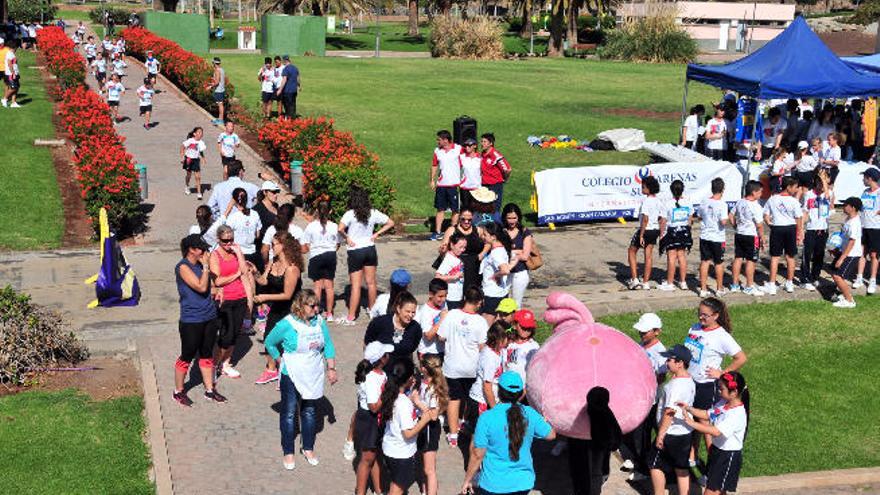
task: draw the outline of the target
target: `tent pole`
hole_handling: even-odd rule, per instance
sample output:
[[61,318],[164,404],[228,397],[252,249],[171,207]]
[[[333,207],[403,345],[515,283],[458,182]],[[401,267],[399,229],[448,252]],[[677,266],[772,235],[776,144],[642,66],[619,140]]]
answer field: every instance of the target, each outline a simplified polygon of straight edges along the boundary
[[678,129],[680,134],[679,138],[680,142],[684,141],[684,136],[681,135],[685,120],[687,116],[687,108],[688,92],[689,80],[686,75],[684,84],[683,97],[683,101],[682,110],[679,129]]

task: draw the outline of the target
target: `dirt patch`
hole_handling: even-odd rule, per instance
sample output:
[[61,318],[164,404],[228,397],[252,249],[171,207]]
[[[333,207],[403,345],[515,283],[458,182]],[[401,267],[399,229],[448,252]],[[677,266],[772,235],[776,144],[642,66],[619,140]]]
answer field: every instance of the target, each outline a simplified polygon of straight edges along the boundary
[[873,54],[876,40],[876,36],[864,33],[850,32],[843,31],[839,32],[827,32],[818,34],[821,40],[838,56],[853,56],[858,55]]
[[0,387],[0,396],[32,390],[57,391],[72,388],[76,389],[87,394],[94,400],[102,401],[126,396],[139,395],[143,392],[140,380],[140,373],[131,359],[95,358],[79,364],[74,367],[78,371],[49,371],[36,376],[35,381],[31,386],[10,388]]
[[659,112],[650,110],[635,108],[609,108],[602,111],[607,114],[631,117],[635,117],[652,120],[672,120],[679,119],[681,114],[677,111],[669,112]]

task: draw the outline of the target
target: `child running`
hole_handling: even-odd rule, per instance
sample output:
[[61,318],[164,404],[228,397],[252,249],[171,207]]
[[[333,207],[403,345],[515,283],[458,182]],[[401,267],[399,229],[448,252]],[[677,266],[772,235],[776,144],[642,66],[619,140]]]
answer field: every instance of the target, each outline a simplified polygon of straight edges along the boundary
[[126,75],[124,69],[127,68],[127,64],[123,61],[121,57],[118,53],[114,53],[112,62],[114,73],[117,77],[118,76],[120,83]]
[[827,174],[823,171],[819,171],[810,182],[803,184],[810,188],[805,191],[802,197],[803,212],[806,218],[805,234],[801,267],[801,280],[803,289],[812,291],[818,288],[819,278],[824,262],[825,247],[828,241],[828,221],[834,200],[834,194],[830,189],[830,185]]
[[90,35],[87,38],[87,42],[84,47],[85,57],[86,57],[87,65],[91,67],[97,56],[97,46],[94,42],[94,37]]
[[155,94],[152,81],[149,77],[148,77],[143,80],[143,84],[137,90],[137,94],[139,98],[139,107],[140,115],[144,117],[144,129],[149,130],[152,128],[151,117],[153,106],[153,98]]
[[105,88],[107,92],[107,102],[111,110],[112,119],[114,123],[118,123],[119,121],[118,109],[122,95],[125,93],[125,89],[117,74],[113,74],[110,81],[107,83]]
[[464,264],[460,257],[465,251],[467,244],[467,239],[460,233],[456,232],[449,238],[448,247],[435,274],[435,278],[442,280],[447,284],[448,289],[446,302],[448,309],[458,309],[462,307],[463,302],[464,282]]
[[241,141],[239,137],[235,132],[234,123],[230,121],[226,121],[224,127],[224,131],[219,134],[217,144],[224,172],[223,176],[225,181],[227,177],[226,167],[236,161],[236,150],[241,146]]
[[415,318],[422,330],[422,336],[418,345],[417,352],[420,359],[432,354],[442,357],[444,352],[444,345],[437,337],[437,332],[441,323],[447,312],[446,302],[448,291],[448,284],[440,278],[435,278],[430,281],[428,286],[429,294],[427,302],[418,309]]
[[381,397],[387,378],[383,369],[389,358],[389,353],[393,351],[393,346],[376,341],[367,345],[364,351],[364,358],[357,366],[355,373],[355,382],[357,386],[358,408],[355,414],[355,424],[354,445],[345,447],[354,449],[361,454],[356,471],[356,495],[366,495],[368,480],[372,481],[374,493],[381,494],[380,467],[376,461],[381,439],[379,430],[380,420]]
[[182,143],[180,152],[182,163],[182,168],[186,171],[185,178],[185,195],[191,195],[190,183],[191,175],[195,175],[195,181],[198,194],[198,199],[202,199],[200,164],[205,155],[206,146],[202,139],[204,130],[200,127],[196,127],[187,135],[187,139]]
[[692,207],[682,201],[685,188],[683,181],[675,180],[670,185],[670,191],[673,198],[667,206],[660,218],[660,224],[661,238],[659,244],[659,249],[661,254],[666,250],[667,258],[667,279],[657,287],[663,291],[675,291],[674,279],[677,265],[679,277],[679,283],[678,287],[682,290],[688,290],[686,279],[687,273],[687,254],[693,245],[691,229],[694,211]]
[[[633,235],[627,254],[631,277],[627,285],[630,290],[641,289],[649,290],[651,287],[650,283],[653,266],[653,250],[658,240],[660,231],[659,220],[663,213],[664,207],[662,201],[656,196],[659,192],[660,188],[658,180],[651,175],[642,180],[642,193],[645,197],[640,204],[638,216],[639,220],[639,228]],[[643,280],[640,281],[638,275],[637,256],[639,249],[644,249],[644,267]]]
[[794,292],[795,258],[797,251],[797,245],[803,243],[803,211],[799,201],[794,196],[797,190],[797,181],[791,177],[784,177],[782,183],[782,192],[772,195],[764,207],[764,220],[770,227],[770,278],[765,286],[765,292],[770,295],[776,295],[777,291],[776,279],[780,257],[784,254],[786,259],[787,273],[784,288],[786,292]]
[[320,201],[315,208],[317,218],[308,224],[304,230],[302,244],[309,254],[308,277],[314,282],[314,290],[320,302],[324,295],[324,316],[329,323],[334,321],[333,311],[335,302],[334,281],[336,272],[337,258],[336,253],[340,243],[337,224],[330,220],[330,203],[326,201]]
[[835,271],[833,275],[833,279],[841,295],[837,296],[833,306],[840,308],[855,308],[856,304],[853,298],[851,289],[848,283],[848,279],[851,275],[863,253],[861,221],[858,214],[862,209],[862,201],[854,196],[844,200],[844,209],[847,219],[843,225],[841,234],[842,242],[839,252],[834,252],[836,260],[834,265]]
[[[765,294],[757,288],[754,281],[755,270],[764,237],[763,217],[763,209],[758,202],[762,189],[761,183],[756,181],[750,181],[746,184],[745,197],[737,202],[733,211],[730,215],[730,221],[736,228],[735,241],[735,256],[732,269],[732,283],[730,287],[730,292],[737,292],[741,290],[744,294],[759,297]],[[743,261],[745,265],[746,285],[741,287],[739,283]]]
[[435,354],[427,354],[421,358],[419,368],[422,378],[419,388],[419,400],[429,408],[428,415],[432,418],[419,434],[417,442],[418,450],[421,454],[421,458],[424,475],[424,482],[420,487],[421,493],[425,495],[438,495],[439,486],[436,471],[437,453],[439,449],[439,441],[442,431],[442,426],[438,416],[444,413],[448,402],[448,386],[442,373],[442,357]]
[[153,86],[155,86],[157,82],[157,78],[160,71],[161,65],[158,59],[154,58],[152,50],[148,50],[146,54],[146,59],[144,63],[147,70],[148,76]]
[[102,52],[90,65],[99,87],[99,93],[103,94],[106,85],[107,71],[107,60],[106,53]]
[[725,227],[728,220],[728,204],[722,200],[725,185],[723,179],[716,178],[711,181],[711,190],[712,196],[702,201],[700,205],[698,214],[702,220],[700,238],[700,255],[701,261],[699,271],[700,297],[704,298],[710,295],[707,285],[709,265],[714,264],[715,270],[716,286],[715,295],[720,296],[726,294],[723,284],[724,262],[724,254],[726,238]]

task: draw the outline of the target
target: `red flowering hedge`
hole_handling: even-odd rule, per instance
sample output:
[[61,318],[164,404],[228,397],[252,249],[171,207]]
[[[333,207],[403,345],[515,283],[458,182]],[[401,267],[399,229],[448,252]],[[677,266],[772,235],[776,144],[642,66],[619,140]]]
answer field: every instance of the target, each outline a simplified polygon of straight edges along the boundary
[[85,60],[80,54],[74,51],[74,42],[68,38],[62,29],[54,26],[44,28],[37,31],[37,44],[50,73],[56,76],[62,89],[70,88],[83,85],[86,77]]
[[[125,40],[127,52],[141,60],[145,60],[147,51],[152,49],[154,57],[161,63],[161,73],[201,106],[210,111],[216,111],[216,104],[213,99],[213,91],[211,84],[214,69],[208,62],[201,57],[180,47],[177,43],[156,35],[142,27],[131,27],[122,31],[120,35]],[[226,84],[227,99],[234,95],[234,89],[227,79]]]
[[259,139],[280,161],[285,180],[290,178],[290,161],[302,161],[304,199],[309,202],[320,199],[329,200],[334,211],[338,213],[345,211],[349,189],[354,182],[368,190],[374,207],[388,212],[394,199],[394,190],[388,177],[384,175],[377,164],[378,158],[355,140],[350,133],[337,131],[333,127],[333,120],[325,117],[313,118],[285,119],[265,123],[259,131]]

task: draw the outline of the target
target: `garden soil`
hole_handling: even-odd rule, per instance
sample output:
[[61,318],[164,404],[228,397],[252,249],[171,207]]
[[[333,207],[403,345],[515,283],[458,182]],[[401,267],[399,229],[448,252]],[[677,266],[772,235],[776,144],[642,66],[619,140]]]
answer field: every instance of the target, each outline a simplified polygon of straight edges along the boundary
[[57,391],[73,388],[90,396],[93,400],[101,401],[130,396],[141,395],[142,391],[140,372],[131,358],[97,357],[75,365],[80,371],[53,371],[39,374],[30,386],[9,388],[0,387],[0,396],[33,390],[48,391]]

